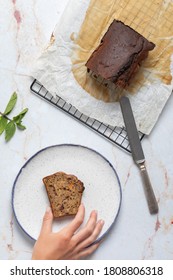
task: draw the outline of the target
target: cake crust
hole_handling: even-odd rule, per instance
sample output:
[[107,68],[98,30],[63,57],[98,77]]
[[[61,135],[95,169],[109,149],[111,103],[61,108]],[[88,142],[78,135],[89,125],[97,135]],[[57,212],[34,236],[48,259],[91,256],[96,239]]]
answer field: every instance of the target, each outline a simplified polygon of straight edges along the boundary
[[75,215],[77,212],[80,205],[82,196],[84,189],[84,185],[76,176],[62,172],[57,172],[53,174],[48,176],[47,176],[42,179],[45,186],[52,210],[53,214],[54,217],[57,218],[65,216]]

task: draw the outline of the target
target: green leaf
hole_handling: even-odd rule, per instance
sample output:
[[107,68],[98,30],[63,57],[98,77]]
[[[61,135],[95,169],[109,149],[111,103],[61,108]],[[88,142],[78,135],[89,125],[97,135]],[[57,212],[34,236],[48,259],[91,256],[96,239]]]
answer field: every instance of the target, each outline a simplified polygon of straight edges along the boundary
[[1,116],[0,119],[0,136],[2,134],[6,127],[8,120],[5,118]]
[[27,128],[20,123],[17,123],[17,127],[22,130],[25,130]]
[[10,113],[13,109],[17,101],[17,96],[16,92],[14,92],[11,97],[8,103],[4,112],[5,115],[6,113],[6,115]]
[[27,112],[28,110],[28,108],[26,108],[20,112],[17,116],[13,117],[13,121],[17,124],[20,124],[21,122],[21,121]]
[[14,122],[12,121],[10,121],[7,125],[5,129],[5,140],[8,141],[12,138],[16,130],[16,126]]

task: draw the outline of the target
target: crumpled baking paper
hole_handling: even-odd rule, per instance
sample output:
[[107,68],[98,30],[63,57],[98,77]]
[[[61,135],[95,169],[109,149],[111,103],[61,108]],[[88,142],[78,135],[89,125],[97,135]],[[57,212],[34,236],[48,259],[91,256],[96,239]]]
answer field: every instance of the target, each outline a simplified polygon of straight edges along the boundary
[[[71,0],[68,5],[62,17],[53,34],[51,42],[46,49],[36,61],[32,75],[36,79],[55,97],[57,95],[64,99],[67,102],[71,104],[84,114],[90,117],[112,126],[124,126],[121,110],[118,102],[106,102],[96,99],[85,90],[82,87],[75,78],[72,70],[73,66],[72,59],[72,55],[76,47],[74,38],[78,37],[79,32],[89,6],[90,2],[89,0]],[[127,92],[127,96],[129,97],[136,122],[137,129],[143,133],[148,135],[152,130],[172,91],[173,83],[168,85],[164,83],[158,78],[153,76],[136,94],[131,94]],[[173,77],[173,60],[172,58],[171,69],[171,74]],[[71,37],[73,33],[73,41]]]

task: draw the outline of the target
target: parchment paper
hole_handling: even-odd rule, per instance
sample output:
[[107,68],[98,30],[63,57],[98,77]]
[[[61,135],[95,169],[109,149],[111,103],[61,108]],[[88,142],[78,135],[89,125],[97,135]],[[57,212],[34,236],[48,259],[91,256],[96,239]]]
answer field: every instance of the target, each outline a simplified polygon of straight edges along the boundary
[[[58,95],[74,106],[83,113],[104,123],[114,126],[120,126],[124,125],[119,103],[111,99],[104,100],[105,93],[99,95],[101,100],[95,99],[95,88],[92,83],[86,86],[86,69],[85,64],[87,59],[98,44],[100,40],[113,18],[121,20],[152,41],[156,42],[156,49],[154,55],[149,56],[139,72],[134,87],[130,88],[126,93],[130,99],[138,130],[146,134],[150,133],[154,126],[172,91],[173,85],[172,79],[173,73],[173,19],[166,12],[173,8],[172,1],[152,1],[159,6],[150,7],[146,5],[151,1],[147,0],[135,1],[138,6],[134,9],[133,5],[135,5],[133,0],[128,1],[122,0],[117,1],[107,0],[104,1],[90,0],[70,0],[63,16],[52,35],[49,45],[36,62],[32,75],[54,96]],[[85,49],[86,36],[91,37],[85,30],[86,23],[91,25],[92,33],[97,32],[97,36],[91,41],[87,40],[93,44]],[[145,18],[141,13],[141,6],[145,3],[146,14],[151,10],[157,8],[160,13],[155,15],[159,20],[159,23],[153,18],[153,14]],[[96,17],[92,16],[93,10],[100,18],[104,18],[104,25],[102,22],[102,27],[97,27]],[[164,25],[160,27],[160,34],[157,32],[156,27],[162,20]],[[140,16],[134,13],[133,18],[129,11],[136,11]],[[154,32],[148,32],[147,26],[150,26]],[[143,19],[142,23],[138,22],[141,16]],[[123,15],[125,10],[128,16]],[[144,28],[142,33],[141,25]],[[151,60],[152,65],[148,65]]]

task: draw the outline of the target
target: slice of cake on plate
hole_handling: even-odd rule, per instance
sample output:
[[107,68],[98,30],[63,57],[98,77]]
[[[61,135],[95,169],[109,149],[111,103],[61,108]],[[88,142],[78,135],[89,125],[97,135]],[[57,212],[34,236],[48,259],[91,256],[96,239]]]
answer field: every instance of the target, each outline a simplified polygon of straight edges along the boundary
[[43,182],[46,188],[46,189],[52,210],[54,218],[60,217],[74,215],[76,214],[80,205],[82,196],[84,190],[84,186],[83,184],[76,176],[62,172],[58,172],[51,175],[47,176],[43,178]]

